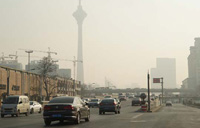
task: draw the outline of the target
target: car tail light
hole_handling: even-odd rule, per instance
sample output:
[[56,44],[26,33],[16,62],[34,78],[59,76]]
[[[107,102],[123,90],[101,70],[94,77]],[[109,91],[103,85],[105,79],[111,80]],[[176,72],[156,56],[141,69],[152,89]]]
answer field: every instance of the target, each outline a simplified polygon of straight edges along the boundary
[[48,111],[49,110],[52,108],[49,106],[44,106],[44,110]]
[[113,105],[116,105],[116,103],[113,103]]
[[63,107],[65,108],[63,109],[68,110],[74,110],[74,107],[72,105],[68,105]]

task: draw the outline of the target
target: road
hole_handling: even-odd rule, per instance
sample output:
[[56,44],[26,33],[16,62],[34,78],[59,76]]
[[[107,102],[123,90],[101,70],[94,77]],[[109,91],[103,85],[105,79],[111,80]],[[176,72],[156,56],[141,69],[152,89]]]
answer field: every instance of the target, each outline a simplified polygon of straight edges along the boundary
[[[71,128],[199,128],[200,124],[200,109],[186,106],[179,104],[175,104],[171,107],[165,107],[161,108],[158,112],[148,113],[137,112],[140,106],[136,106],[132,107],[131,104],[131,100],[122,102],[122,105],[121,114],[107,113],[104,115],[99,115],[98,112],[98,108],[91,108],[91,117],[90,122],[81,121],[81,124],[77,125],[73,125],[75,124],[69,122],[65,122],[62,124],[58,122],[53,122],[51,126],[48,127],[53,128],[60,128],[64,127]],[[0,127],[3,128],[41,128],[46,127],[44,124],[42,117],[42,114],[32,114],[27,117],[23,115],[20,115],[20,117],[15,117],[7,116],[4,118],[0,118]]]

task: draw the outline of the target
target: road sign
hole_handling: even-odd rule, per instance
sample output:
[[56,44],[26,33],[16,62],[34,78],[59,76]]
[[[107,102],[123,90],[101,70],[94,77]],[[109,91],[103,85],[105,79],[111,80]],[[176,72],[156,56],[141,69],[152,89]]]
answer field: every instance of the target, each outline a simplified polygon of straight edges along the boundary
[[153,78],[153,83],[161,83],[160,80],[160,78]]

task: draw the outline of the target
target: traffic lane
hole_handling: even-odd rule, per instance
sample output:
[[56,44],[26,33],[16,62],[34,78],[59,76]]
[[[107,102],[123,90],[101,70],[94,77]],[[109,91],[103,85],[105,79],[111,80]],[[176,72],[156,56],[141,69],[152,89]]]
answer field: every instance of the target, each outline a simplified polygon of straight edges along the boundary
[[[130,101],[123,101],[122,104],[121,114],[107,113],[104,115],[99,115],[99,109],[97,108],[91,108],[91,117],[90,122],[81,121],[81,124],[77,125],[72,124],[74,123],[69,122],[65,122],[62,124],[58,122],[52,122],[52,124],[50,127],[54,128],[55,127],[66,127],[66,126],[70,128],[95,128],[107,127],[117,126],[118,126],[124,123],[124,125],[126,124],[126,120],[129,120],[137,109],[139,108],[139,106],[133,107],[130,105]],[[20,115],[20,117],[15,117],[7,116],[4,118],[0,118],[1,126],[1,127],[6,128],[28,128],[26,127],[33,128],[37,127],[39,128],[46,127],[44,124],[43,117],[42,119],[42,114],[33,114],[27,117],[23,115]]]
[[189,127],[195,128],[199,128],[200,122],[200,118],[199,113],[200,115],[200,109],[190,107],[182,105],[183,104],[173,104],[173,106],[171,107],[163,107],[160,111],[152,113],[146,113],[133,120],[130,121],[131,127],[139,128],[143,127],[153,128],[157,127],[155,128],[191,128]]

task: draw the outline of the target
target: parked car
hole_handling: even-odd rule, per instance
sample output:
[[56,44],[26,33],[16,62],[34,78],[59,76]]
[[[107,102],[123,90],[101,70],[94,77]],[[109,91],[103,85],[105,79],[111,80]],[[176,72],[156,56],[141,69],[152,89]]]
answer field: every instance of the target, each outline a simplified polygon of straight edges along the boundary
[[115,114],[120,114],[120,108],[118,102],[117,103],[116,99],[112,98],[106,98],[108,99],[103,99],[100,104],[99,109],[99,114],[102,115],[100,114],[105,114],[105,112],[115,112]]
[[120,95],[119,98],[120,101],[126,101],[127,99],[125,95]]
[[17,117],[21,114],[26,114],[24,115],[28,116],[30,108],[29,99],[27,96],[19,95],[15,95],[17,96],[8,96],[3,102],[3,104],[1,108],[1,115],[2,119],[5,115],[9,115],[13,116],[16,115]]
[[36,112],[41,113],[42,111],[42,105],[36,101],[30,101],[30,114],[32,114]]
[[170,101],[166,101],[166,106],[172,106],[172,102]]
[[88,104],[89,107],[98,107],[100,103],[100,99],[91,99]]
[[44,123],[48,126],[50,125],[52,121],[57,121],[57,120],[61,122],[61,123],[65,120],[72,121],[76,124],[79,124],[81,119],[85,119],[85,121],[89,121],[90,117],[90,110],[86,104],[78,97],[77,97],[61,96],[63,97],[59,97],[53,98],[47,105],[46,104],[44,108],[43,115]]
[[137,97],[134,97],[132,100],[132,106],[137,105],[141,105],[141,98]]

